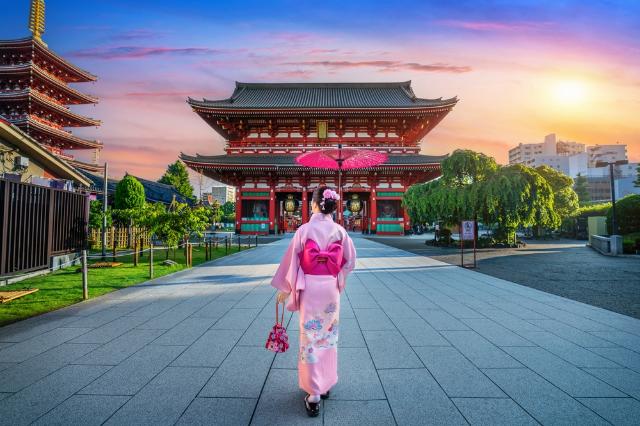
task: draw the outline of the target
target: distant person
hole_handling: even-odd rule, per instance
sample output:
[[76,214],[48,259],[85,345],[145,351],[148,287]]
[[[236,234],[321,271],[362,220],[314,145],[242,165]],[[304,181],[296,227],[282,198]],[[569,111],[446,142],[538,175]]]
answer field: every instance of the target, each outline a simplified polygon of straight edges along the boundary
[[310,417],[318,416],[320,409],[320,400],[328,398],[331,389],[337,382],[337,350],[340,304],[340,294],[344,290],[346,277],[354,268],[356,257],[355,249],[351,239],[345,229],[334,221],[332,216],[336,209],[339,197],[336,192],[322,185],[314,191],[312,198],[312,215],[309,221],[297,230],[270,284],[278,289],[277,298],[278,304],[288,299],[287,309],[291,311],[299,311],[299,340],[300,344],[298,356],[299,387],[307,393],[304,399],[305,408]]
[[436,222],[435,229],[435,240],[439,240],[440,236],[440,225],[437,223]]

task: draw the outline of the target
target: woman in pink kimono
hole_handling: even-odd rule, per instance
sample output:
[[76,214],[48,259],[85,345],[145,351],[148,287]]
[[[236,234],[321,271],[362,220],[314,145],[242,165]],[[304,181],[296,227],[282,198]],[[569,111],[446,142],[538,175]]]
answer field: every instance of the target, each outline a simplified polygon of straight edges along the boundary
[[339,329],[340,294],[344,290],[346,277],[354,267],[356,256],[355,249],[351,240],[344,228],[333,221],[332,216],[336,209],[339,197],[336,192],[325,187],[319,187],[314,191],[312,199],[312,215],[309,222],[301,226],[295,234],[283,258],[271,284],[279,290],[277,296],[278,302],[284,302],[288,297],[287,309],[291,311],[299,310],[300,325],[298,366],[299,374],[299,386],[308,394],[305,398],[305,407],[309,416],[314,417],[319,414],[320,399],[328,398],[330,389],[337,383],[337,345]]

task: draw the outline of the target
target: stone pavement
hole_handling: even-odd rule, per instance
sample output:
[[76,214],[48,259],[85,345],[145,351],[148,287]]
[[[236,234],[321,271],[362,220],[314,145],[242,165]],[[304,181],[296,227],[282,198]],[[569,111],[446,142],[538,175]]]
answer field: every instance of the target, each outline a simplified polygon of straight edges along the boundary
[[288,316],[292,350],[277,356],[263,349],[266,336],[274,321],[274,290],[267,284],[289,240],[275,242],[146,284],[121,290],[59,311],[0,328],[0,425],[91,424],[360,424],[636,424],[640,414],[640,321],[635,319],[355,237],[359,260],[342,299],[339,362],[340,381],[324,404],[321,418],[306,418],[296,373],[297,315]]

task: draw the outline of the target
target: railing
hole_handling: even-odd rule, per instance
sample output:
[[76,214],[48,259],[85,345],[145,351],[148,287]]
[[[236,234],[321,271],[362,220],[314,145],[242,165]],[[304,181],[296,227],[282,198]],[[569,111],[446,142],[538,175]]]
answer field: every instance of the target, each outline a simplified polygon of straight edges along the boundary
[[609,238],[601,236],[595,235],[591,235],[591,246],[598,251],[604,254],[609,254],[611,251],[611,243]]
[[0,179],[0,276],[11,275],[21,272],[28,272],[48,268],[51,256],[61,254],[80,251],[86,244],[88,209],[88,195]]

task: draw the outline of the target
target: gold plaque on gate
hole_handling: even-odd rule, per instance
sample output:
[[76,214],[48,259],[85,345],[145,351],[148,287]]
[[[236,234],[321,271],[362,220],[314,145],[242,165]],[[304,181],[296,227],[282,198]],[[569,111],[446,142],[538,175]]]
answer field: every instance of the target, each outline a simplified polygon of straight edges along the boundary
[[318,139],[323,140],[327,139],[328,135],[328,121],[324,120],[318,120],[317,122],[316,120],[318,135]]

